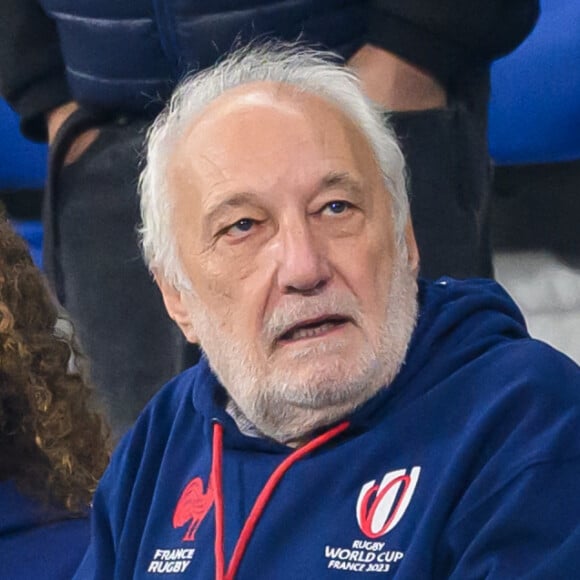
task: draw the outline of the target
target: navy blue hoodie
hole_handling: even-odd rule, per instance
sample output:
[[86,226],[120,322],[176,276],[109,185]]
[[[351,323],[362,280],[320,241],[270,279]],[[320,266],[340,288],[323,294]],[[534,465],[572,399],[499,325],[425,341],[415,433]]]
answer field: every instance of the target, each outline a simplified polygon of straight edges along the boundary
[[347,418],[296,450],[268,440],[244,436],[224,410],[225,393],[205,361],[176,378],[157,395],[120,446],[96,493],[93,517],[93,540],[76,578],[120,579],[164,577],[285,580],[333,578],[459,579],[576,578],[580,565],[580,404],[580,370],[571,360],[528,336],[518,308],[494,282],[444,280],[420,284],[420,316],[404,366],[393,383]]

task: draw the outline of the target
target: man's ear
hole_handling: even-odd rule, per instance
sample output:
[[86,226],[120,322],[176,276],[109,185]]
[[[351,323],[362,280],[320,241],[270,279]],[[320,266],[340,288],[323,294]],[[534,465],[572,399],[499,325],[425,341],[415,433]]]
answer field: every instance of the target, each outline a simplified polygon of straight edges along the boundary
[[405,229],[405,238],[407,250],[407,258],[408,264],[412,272],[416,275],[418,274],[420,260],[418,248],[416,241],[412,224],[411,218],[409,216]]
[[198,339],[195,333],[191,322],[190,311],[188,307],[187,299],[183,292],[167,281],[165,277],[160,272],[154,272],[154,278],[161,292],[167,312],[172,319],[177,323],[188,342],[197,343]]

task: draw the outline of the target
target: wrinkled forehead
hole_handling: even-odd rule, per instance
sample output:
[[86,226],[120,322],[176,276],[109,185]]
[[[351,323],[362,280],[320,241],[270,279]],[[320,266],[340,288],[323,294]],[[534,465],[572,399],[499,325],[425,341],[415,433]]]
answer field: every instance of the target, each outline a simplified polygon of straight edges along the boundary
[[175,145],[168,168],[170,172],[187,170],[196,162],[216,162],[228,166],[239,165],[240,159],[267,156],[275,150],[286,150],[294,156],[302,141],[318,144],[329,156],[342,157],[353,167],[360,168],[368,179],[379,178],[380,171],[371,146],[366,136],[338,106],[324,98],[287,84],[268,82],[256,82],[231,89],[216,99],[190,122]]

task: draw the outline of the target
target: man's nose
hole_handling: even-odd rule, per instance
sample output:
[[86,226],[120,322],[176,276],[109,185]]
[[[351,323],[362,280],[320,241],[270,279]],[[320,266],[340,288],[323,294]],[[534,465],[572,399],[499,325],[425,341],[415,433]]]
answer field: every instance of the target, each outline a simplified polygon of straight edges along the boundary
[[280,290],[284,293],[315,293],[321,290],[328,282],[330,278],[330,268],[327,253],[327,249],[323,239],[312,230],[312,225],[302,224],[295,224],[286,228],[282,228],[278,269],[278,283]]

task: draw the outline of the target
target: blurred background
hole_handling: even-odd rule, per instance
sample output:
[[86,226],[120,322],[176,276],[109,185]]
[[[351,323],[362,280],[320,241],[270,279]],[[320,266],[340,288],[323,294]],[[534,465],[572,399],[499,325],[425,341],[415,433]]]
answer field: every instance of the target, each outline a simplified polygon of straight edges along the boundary
[[492,95],[489,114],[489,147],[495,163],[495,193],[493,201],[493,235],[495,276],[509,291],[525,314],[531,334],[559,348],[580,363],[580,34],[580,1],[550,0],[541,3],[542,12],[535,30],[514,53],[495,63],[492,68]]

